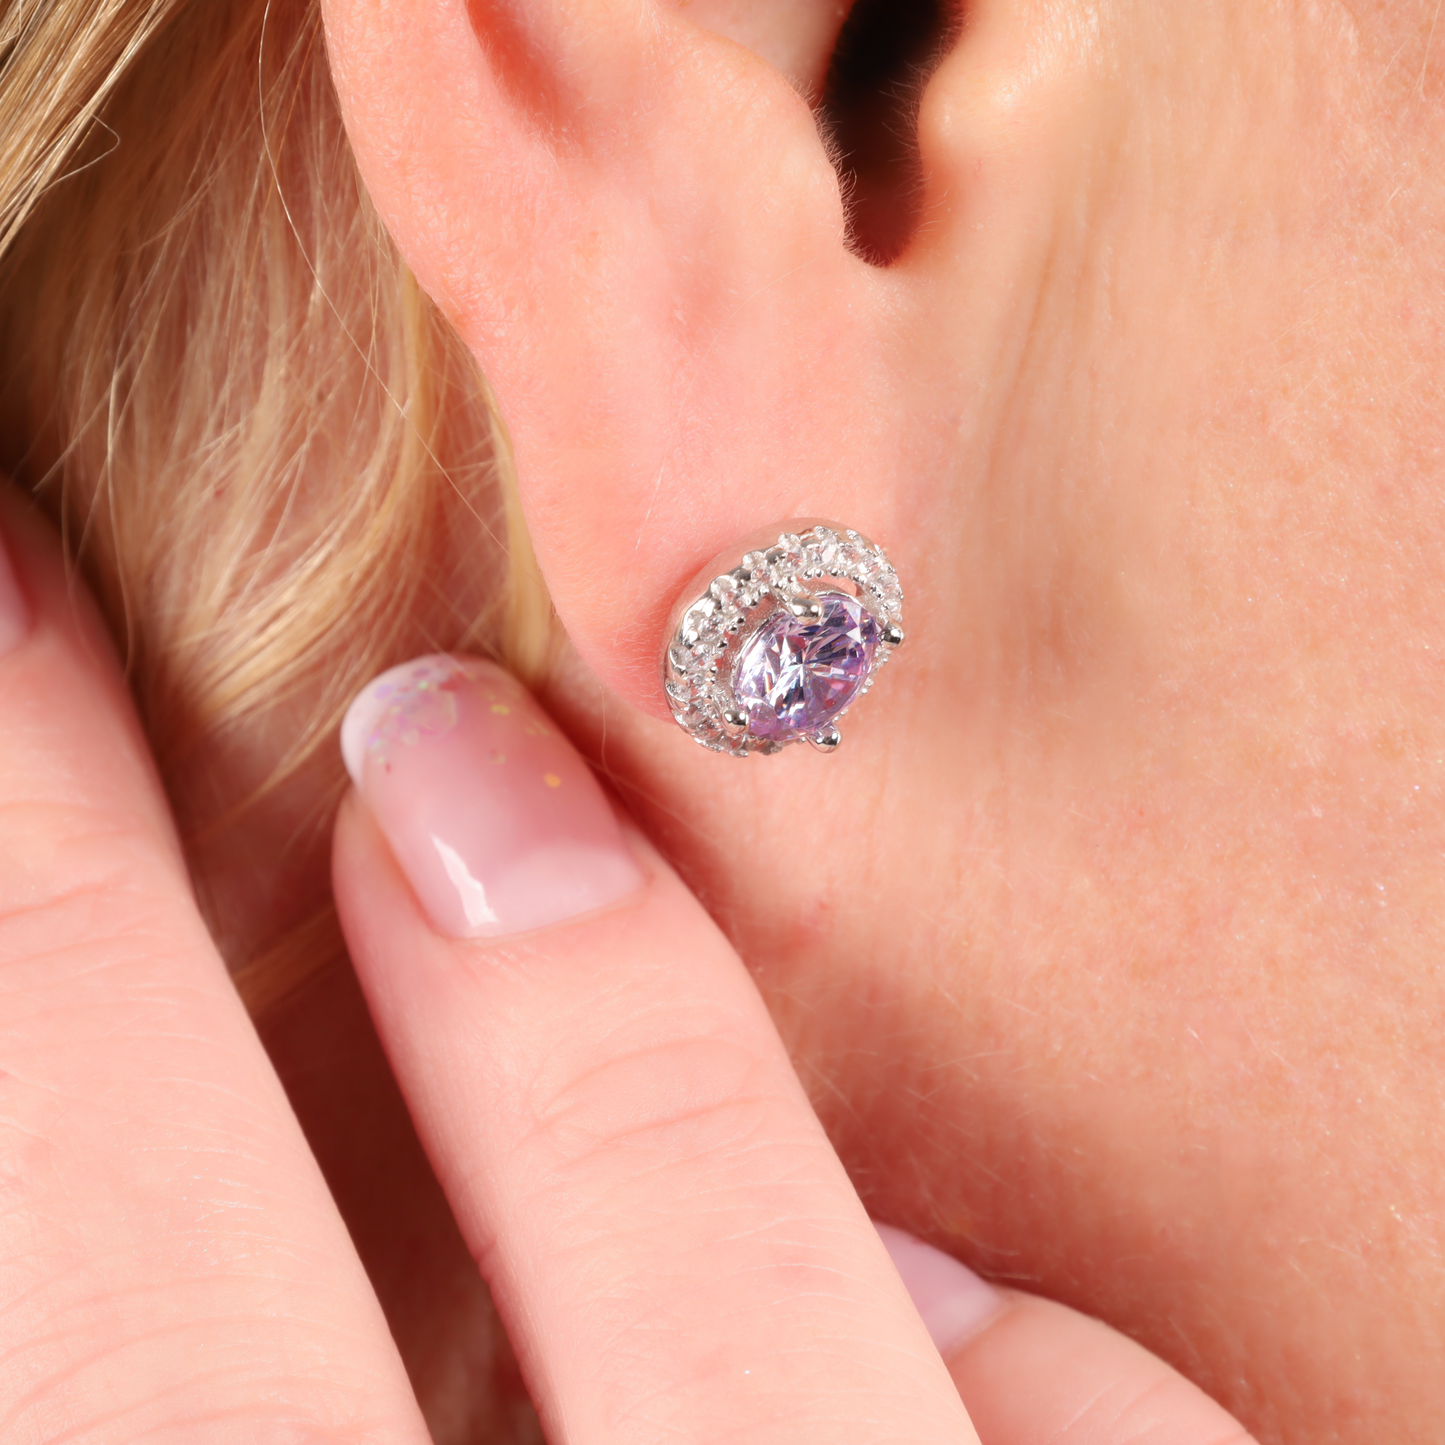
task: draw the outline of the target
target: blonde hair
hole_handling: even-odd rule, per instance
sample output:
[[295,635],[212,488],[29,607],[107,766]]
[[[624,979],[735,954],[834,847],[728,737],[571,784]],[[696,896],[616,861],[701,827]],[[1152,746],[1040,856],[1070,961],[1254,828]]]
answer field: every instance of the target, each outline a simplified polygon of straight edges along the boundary
[[[0,429],[5,464],[45,500],[111,621],[193,858],[301,773],[320,770],[333,802],[343,786],[333,735],[347,700],[371,675],[417,650],[464,647],[497,655],[526,679],[546,664],[551,618],[515,504],[506,442],[488,391],[464,347],[421,293],[369,208],[340,123],[314,0],[7,0],[0,26]],[[341,948],[329,907],[251,950],[235,943],[225,917],[211,920],[252,1008],[264,1008]],[[259,771],[239,745],[267,718],[290,739]],[[247,777],[243,796],[207,803],[212,768]],[[438,573],[461,554],[470,559],[466,579]],[[297,820],[298,835],[325,828],[330,815]]]

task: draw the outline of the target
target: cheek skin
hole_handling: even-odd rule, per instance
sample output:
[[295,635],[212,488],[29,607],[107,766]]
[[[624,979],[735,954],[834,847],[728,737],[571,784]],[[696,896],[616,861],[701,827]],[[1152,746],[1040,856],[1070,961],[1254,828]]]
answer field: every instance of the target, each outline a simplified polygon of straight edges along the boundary
[[[965,275],[928,231],[887,283],[912,302],[892,353],[917,379],[901,442],[916,463],[893,552],[911,555],[909,649],[849,727],[848,753],[706,771],[653,729],[607,718],[607,762],[755,966],[829,1127],[872,1209],[983,1268],[1119,1323],[1205,1384],[1266,1440],[1427,1438],[1442,1413],[1438,1124],[1445,777],[1440,429],[1430,380],[1442,374],[1437,105],[1410,104],[1384,63],[1395,46],[1433,98],[1437,71],[1403,18],[1397,35],[1237,8],[1205,14],[1119,5],[1100,13],[1096,44],[1073,69],[1049,71],[1059,11],[954,60],[934,83],[974,89],[930,100],[966,128],[938,163],[965,199],[940,215],[945,236],[985,227]],[[999,66],[1040,62],[1027,81],[1054,86],[1025,133],[968,97],[1013,94]],[[1004,396],[963,396],[954,377],[973,371],[1007,379]],[[852,859],[823,870],[800,867],[800,835]],[[956,532],[907,523],[968,511]],[[923,323],[931,313],[969,318],[947,335]]]

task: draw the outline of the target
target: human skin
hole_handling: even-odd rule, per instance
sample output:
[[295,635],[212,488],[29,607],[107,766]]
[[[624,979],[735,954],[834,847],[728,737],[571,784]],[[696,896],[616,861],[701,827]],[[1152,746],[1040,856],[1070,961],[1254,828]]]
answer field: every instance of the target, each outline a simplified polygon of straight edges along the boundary
[[[1248,1445],[1240,1427],[1194,1385],[1122,1335],[1057,1303],[996,1290],[943,1253],[894,1229],[875,1229],[820,1126],[745,965],[684,884],[618,814],[582,758],[519,684],[492,663],[432,657],[378,679],[348,718],[347,766],[358,784],[336,820],[335,895],[357,975],[458,1232],[506,1317],[548,1440],[586,1445],[675,1439],[816,1445],[979,1445],[965,1402],[995,1445],[1121,1445],[1147,1438],[1175,1445]],[[391,1330],[279,1081],[206,930],[119,666],[53,535],[11,494],[0,494],[0,1016],[0,1183],[0,1430],[7,1442],[422,1445],[518,1439],[505,1420],[423,1419]],[[416,1214],[394,1221],[392,1248],[405,1257]],[[351,1089],[352,1128],[374,1128],[375,1115]],[[450,1298],[433,1296],[434,1312],[455,1325]]]
[[[1445,765],[1440,486],[1442,54],[1430,5],[979,3],[924,90],[918,116],[922,221],[902,255],[882,269],[849,252],[836,180],[808,107],[782,72],[706,28],[737,29],[736,16],[561,0],[511,10],[331,0],[327,36],[349,128],[375,202],[420,279],[474,348],[500,396],[540,563],[580,661],[559,668],[548,696],[749,961],[868,1207],[999,1277],[1098,1313],[1183,1367],[1267,1441],[1431,1441],[1445,1412],[1440,1198],[1440,802]],[[845,721],[843,751],[737,762],[701,753],[665,722],[656,663],[665,619],[685,578],[739,533],[795,515],[832,516],[881,540],[904,576],[907,644],[876,692]],[[741,36],[808,84],[824,66],[827,25],[800,47],[786,11],[777,30]]]

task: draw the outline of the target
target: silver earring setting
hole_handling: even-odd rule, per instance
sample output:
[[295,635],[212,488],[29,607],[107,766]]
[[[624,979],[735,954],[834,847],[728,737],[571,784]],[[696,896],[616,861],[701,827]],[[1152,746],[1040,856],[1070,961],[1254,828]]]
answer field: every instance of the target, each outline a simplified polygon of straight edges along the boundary
[[735,756],[774,753],[793,742],[806,741],[822,752],[834,753],[842,740],[836,724],[855,700],[871,688],[875,676],[903,640],[901,620],[902,590],[895,571],[882,550],[854,531],[822,523],[783,532],[773,546],[746,552],[737,566],[714,577],[702,593],[682,607],[664,657],[664,685],[674,718],[700,745]]

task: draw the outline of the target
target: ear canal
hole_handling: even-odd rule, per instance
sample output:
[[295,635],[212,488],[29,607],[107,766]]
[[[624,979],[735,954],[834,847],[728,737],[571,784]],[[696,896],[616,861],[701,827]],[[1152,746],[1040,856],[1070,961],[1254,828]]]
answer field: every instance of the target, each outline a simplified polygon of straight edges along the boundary
[[858,0],[841,30],[822,93],[818,119],[830,141],[847,208],[849,244],[859,256],[875,265],[887,265],[902,252],[918,225],[923,181],[917,141],[918,105],[925,83],[958,36],[962,19],[957,0]]

